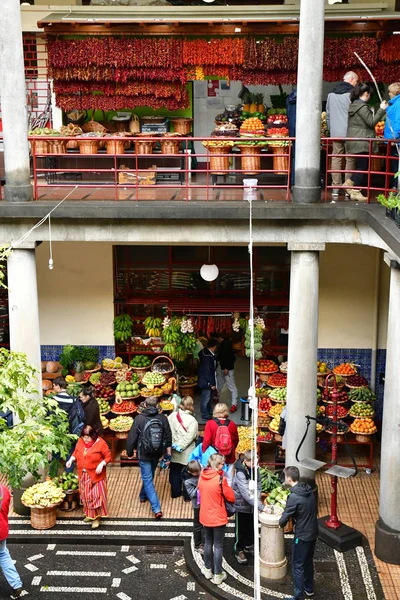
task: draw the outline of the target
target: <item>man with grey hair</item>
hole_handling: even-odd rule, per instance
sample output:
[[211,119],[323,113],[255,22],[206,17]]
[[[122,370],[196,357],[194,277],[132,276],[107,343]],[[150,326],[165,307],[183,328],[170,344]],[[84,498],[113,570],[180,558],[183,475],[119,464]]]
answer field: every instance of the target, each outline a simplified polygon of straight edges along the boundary
[[[355,86],[358,82],[358,75],[352,71],[348,71],[344,76],[342,81],[335,86],[332,91],[328,94],[326,107],[327,119],[327,124],[332,138],[345,138],[347,133],[348,117],[348,112],[350,104],[350,95]],[[332,154],[337,155],[332,157],[332,170],[342,170],[345,163],[345,185],[350,188],[352,184],[350,180],[351,175],[356,169],[356,159],[345,155],[345,145],[343,141],[335,140],[332,145]],[[342,173],[332,173],[332,197],[336,199],[339,195],[339,189],[343,184]]]

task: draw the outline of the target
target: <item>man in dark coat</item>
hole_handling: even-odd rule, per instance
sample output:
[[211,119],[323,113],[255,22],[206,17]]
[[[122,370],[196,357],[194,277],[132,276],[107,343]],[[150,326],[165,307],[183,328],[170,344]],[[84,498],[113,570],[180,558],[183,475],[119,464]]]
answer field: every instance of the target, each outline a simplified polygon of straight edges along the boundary
[[287,501],[286,507],[279,522],[280,527],[284,528],[291,517],[294,522],[294,539],[292,549],[292,567],[295,595],[289,600],[303,600],[303,598],[312,598],[314,594],[314,572],[313,559],[318,532],[317,507],[315,496],[312,489],[309,485],[299,481],[300,477],[299,469],[294,466],[285,467],[285,484],[292,489]]
[[218,340],[213,338],[208,341],[207,348],[203,348],[199,353],[198,357],[200,362],[198,372],[198,385],[201,390],[201,414],[204,421],[209,421],[212,417],[212,411],[211,400],[213,392],[216,390],[216,353],[218,345]]
[[232,413],[236,412],[237,408],[238,393],[235,381],[234,372],[234,367],[236,360],[236,355],[233,349],[232,343],[227,334],[223,333],[218,336],[218,341],[219,343],[217,357],[218,366],[217,371],[217,385],[218,393],[220,394],[225,384],[226,384],[231,395],[231,405],[230,412]]
[[[171,460],[171,455],[172,437],[169,423],[167,418],[164,414],[160,414],[157,407],[158,399],[153,396],[146,399],[146,409],[135,418],[127,439],[126,450],[128,458],[133,458],[134,451],[137,450],[138,459],[140,468],[143,485],[139,497],[141,503],[150,502],[152,510],[156,519],[162,518],[160,501],[154,486],[154,475],[160,458],[165,452],[165,458]],[[157,441],[157,435],[161,435],[158,452],[153,452],[146,448],[145,442],[151,438]],[[151,428],[153,433],[149,433]]]

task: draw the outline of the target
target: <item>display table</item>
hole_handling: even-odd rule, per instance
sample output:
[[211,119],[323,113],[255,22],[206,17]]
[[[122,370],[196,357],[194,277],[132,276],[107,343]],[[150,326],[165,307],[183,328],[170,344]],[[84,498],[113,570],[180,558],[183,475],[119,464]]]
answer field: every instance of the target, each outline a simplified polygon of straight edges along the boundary
[[122,464],[138,466],[138,462],[137,458],[131,459],[124,459],[122,458],[116,459],[117,449],[118,443],[121,442],[126,443],[126,440],[122,439],[116,438],[114,432],[107,430],[103,433],[102,437],[110,447],[112,459],[111,457],[111,464],[117,464],[122,465]]

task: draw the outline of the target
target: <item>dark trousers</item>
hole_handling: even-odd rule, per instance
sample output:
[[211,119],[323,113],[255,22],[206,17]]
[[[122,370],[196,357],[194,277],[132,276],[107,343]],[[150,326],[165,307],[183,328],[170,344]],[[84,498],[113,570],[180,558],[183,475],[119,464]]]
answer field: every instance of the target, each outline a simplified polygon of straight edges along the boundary
[[212,390],[208,388],[209,389],[202,389],[201,392],[201,415],[203,420],[208,420],[212,417],[212,413],[213,413],[211,401],[212,395]]
[[200,522],[199,520],[200,508],[194,508],[193,511],[194,512],[193,519],[193,532],[194,542],[195,548],[197,548],[202,544],[204,544],[204,530],[203,526]]
[[369,164],[369,157],[367,153],[359,153],[356,158],[356,170],[353,175],[354,189],[358,190],[367,187],[367,173],[362,173],[359,171],[367,171]]
[[253,546],[254,541],[253,513],[245,513],[235,512],[235,541],[234,550],[236,554],[244,550],[245,547]]
[[304,590],[311,593],[314,589],[314,573],[313,558],[316,544],[316,540],[306,542],[295,537],[292,549],[292,574],[293,572],[295,599],[298,600],[303,600],[304,594]]
[[223,547],[226,525],[216,527],[204,527],[205,544],[204,551],[204,563],[206,568],[213,570],[214,575],[221,574],[222,570]]
[[182,464],[178,463],[171,462],[169,472],[169,480],[171,487],[171,497],[175,498],[183,495],[186,500],[190,500],[185,487],[182,480],[182,469],[184,468]]

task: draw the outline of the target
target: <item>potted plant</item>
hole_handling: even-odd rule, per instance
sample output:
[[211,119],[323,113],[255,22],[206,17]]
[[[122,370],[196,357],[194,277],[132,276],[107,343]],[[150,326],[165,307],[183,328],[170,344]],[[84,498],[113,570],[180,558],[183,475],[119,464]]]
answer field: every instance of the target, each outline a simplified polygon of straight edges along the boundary
[[[13,426],[8,426],[5,418],[0,418],[0,473],[6,476],[8,483],[14,490],[14,510],[20,514],[27,514],[21,502],[24,484],[31,485],[32,480],[38,481],[49,465],[49,460],[52,454],[58,454],[65,459],[76,436],[70,434],[67,414],[59,408],[57,402],[48,397],[41,398],[37,392],[37,371],[33,366],[29,365],[25,354],[0,348],[0,413],[4,415],[10,412],[14,415]],[[25,480],[30,479],[29,483]]]
[[397,226],[398,224],[398,218],[397,216],[399,212],[400,202],[400,197],[399,192],[395,192],[391,191],[387,197],[383,194],[378,194],[377,199],[386,209],[386,216],[396,221]]

